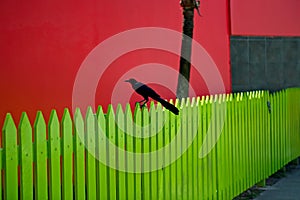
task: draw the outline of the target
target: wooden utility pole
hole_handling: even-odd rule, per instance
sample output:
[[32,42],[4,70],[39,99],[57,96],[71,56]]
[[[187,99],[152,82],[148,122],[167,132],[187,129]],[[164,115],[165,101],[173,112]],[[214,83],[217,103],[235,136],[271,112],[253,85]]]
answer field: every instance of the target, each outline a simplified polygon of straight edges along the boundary
[[191,48],[193,35],[194,23],[194,9],[196,8],[198,12],[199,16],[200,14],[199,9],[200,1],[192,0],[182,0],[180,3],[183,9],[183,17],[184,15],[183,28],[182,41],[181,52],[180,65],[178,81],[177,90],[177,98],[181,99],[182,98],[188,97],[189,93],[190,70],[191,66],[190,62],[191,58]]

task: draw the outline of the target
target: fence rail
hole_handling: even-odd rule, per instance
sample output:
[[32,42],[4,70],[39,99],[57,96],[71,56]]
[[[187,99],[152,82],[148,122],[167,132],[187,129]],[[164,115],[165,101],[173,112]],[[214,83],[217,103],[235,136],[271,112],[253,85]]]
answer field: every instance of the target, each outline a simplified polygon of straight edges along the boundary
[[292,88],[270,94],[266,91],[261,91],[183,99],[180,103],[176,100],[175,105],[180,108],[180,115],[176,116],[165,110],[159,105],[150,104],[150,109],[136,107],[133,114],[128,104],[123,112],[121,105],[114,111],[111,105],[108,108],[106,115],[100,106],[95,116],[90,107],[84,118],[78,108],[74,114],[73,120],[69,111],[65,110],[63,117],[59,120],[55,110],[51,112],[50,121],[46,124],[42,112],[38,112],[33,127],[30,123],[26,113],[23,113],[17,128],[11,115],[7,115],[2,131],[3,148],[0,149],[0,199],[147,199],[231,199],[253,185],[265,179],[291,161],[300,156],[300,88]]

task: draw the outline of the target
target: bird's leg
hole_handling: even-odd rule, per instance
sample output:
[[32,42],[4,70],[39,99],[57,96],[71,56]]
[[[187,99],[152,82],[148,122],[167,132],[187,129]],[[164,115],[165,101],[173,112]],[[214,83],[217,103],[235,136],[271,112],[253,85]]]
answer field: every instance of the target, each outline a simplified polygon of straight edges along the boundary
[[137,100],[136,105],[138,103],[141,107],[141,103],[145,101],[146,101],[146,99],[142,99],[144,100],[138,101]]
[[146,99],[142,99],[144,100],[138,101],[138,103],[143,103],[141,102],[146,101]]
[[141,109],[144,105],[145,107],[145,104],[150,100],[148,99],[144,99],[145,102],[139,106],[141,106]]

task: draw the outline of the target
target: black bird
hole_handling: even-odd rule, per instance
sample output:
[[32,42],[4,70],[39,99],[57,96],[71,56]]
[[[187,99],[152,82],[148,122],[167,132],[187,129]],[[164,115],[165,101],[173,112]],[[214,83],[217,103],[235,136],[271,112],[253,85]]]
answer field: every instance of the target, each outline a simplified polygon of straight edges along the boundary
[[134,90],[144,98],[143,100],[138,102],[142,106],[143,106],[149,101],[149,97],[161,103],[165,108],[169,110],[176,115],[180,114],[179,113],[179,110],[173,105],[161,98],[159,94],[156,93],[153,89],[142,83],[135,80],[136,79],[131,78],[131,79],[125,81],[125,82],[129,82]]

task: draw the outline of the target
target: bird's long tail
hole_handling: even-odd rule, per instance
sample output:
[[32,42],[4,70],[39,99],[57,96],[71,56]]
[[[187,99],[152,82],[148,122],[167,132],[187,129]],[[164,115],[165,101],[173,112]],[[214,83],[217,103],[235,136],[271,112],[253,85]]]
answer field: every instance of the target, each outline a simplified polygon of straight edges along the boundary
[[159,97],[158,97],[153,100],[155,100],[161,103],[162,105],[163,106],[170,111],[176,115],[180,114],[179,113],[178,107],[177,109],[173,104],[172,104]]

